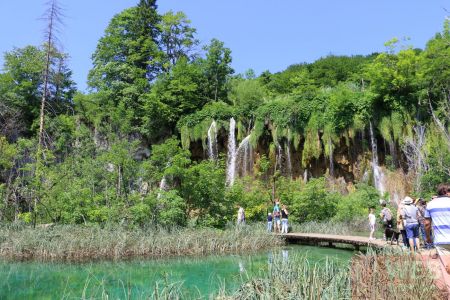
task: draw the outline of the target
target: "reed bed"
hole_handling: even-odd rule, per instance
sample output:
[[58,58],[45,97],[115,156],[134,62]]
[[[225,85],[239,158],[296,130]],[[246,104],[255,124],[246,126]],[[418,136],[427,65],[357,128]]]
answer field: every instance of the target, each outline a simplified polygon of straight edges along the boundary
[[15,260],[28,260],[32,259],[41,260],[80,261],[104,259],[116,260],[137,257],[163,257],[235,253],[256,251],[282,245],[284,241],[275,235],[267,234],[262,226],[255,225],[251,226],[233,227],[221,230],[206,228],[202,229],[174,228],[169,230],[161,228],[133,229],[128,229],[118,226],[107,227],[103,228],[96,226],[91,227],[79,225],[75,226],[63,225],[58,225],[50,228],[32,228],[24,226],[6,226],[0,227],[0,257]]
[[438,289],[433,278],[434,277],[430,270],[422,265],[421,260],[412,255],[392,252],[383,254],[368,253],[365,255],[358,255],[352,260],[350,278],[351,276],[352,299],[399,299],[403,300],[416,299],[447,299],[447,293]]
[[277,256],[267,272],[258,278],[249,279],[247,282],[243,283],[237,291],[229,295],[221,290],[215,299],[231,299],[235,300],[248,299],[263,299],[265,300],[276,299],[349,299],[350,293],[350,283],[348,275],[348,267],[339,263],[326,259],[322,262],[312,264],[305,256],[299,256],[291,258],[287,261],[280,256]]
[[[427,300],[447,299],[447,295],[438,289],[434,282],[433,275],[412,255],[392,252],[376,253],[371,253],[357,255],[348,263],[343,263],[325,258],[321,261],[313,263],[308,259],[308,255],[291,255],[287,258],[280,254],[273,257],[265,271],[260,271],[255,274],[244,274],[240,277],[242,281],[238,288],[233,291],[227,289],[224,281],[219,284],[220,288],[217,292],[207,295],[203,295],[194,287],[186,287],[183,282],[171,280],[169,276],[151,286],[138,288],[131,282],[118,282],[120,291],[119,299],[204,299],[231,300],[258,299],[264,300],[299,299],[319,300],[340,299],[399,299],[406,300],[410,299]],[[111,299],[111,285],[106,284],[108,279],[96,278],[92,277],[86,280],[84,289],[81,295],[75,295],[69,291],[59,298],[66,299],[80,298],[85,299]],[[116,291],[114,297],[118,296]]]
[[409,254],[399,253],[387,251],[379,254],[372,252],[355,256],[349,265],[345,266],[327,260],[323,263],[311,265],[306,258],[296,259],[288,263],[278,260],[267,274],[260,278],[250,280],[242,285],[240,289],[231,295],[222,292],[218,298],[234,300],[249,299],[312,299],[316,300],[335,299],[397,299],[405,300],[414,299],[425,300],[448,299],[446,293],[438,289],[434,282],[433,275],[429,269],[423,266],[417,258]]

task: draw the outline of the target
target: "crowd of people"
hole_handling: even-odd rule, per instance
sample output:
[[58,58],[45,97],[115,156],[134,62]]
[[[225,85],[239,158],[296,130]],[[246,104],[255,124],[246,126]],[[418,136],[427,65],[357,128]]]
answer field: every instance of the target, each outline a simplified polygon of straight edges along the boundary
[[[381,211],[379,215],[381,219],[384,229],[384,239],[388,241],[395,241],[398,243],[401,236],[403,247],[408,248],[413,252],[421,248],[426,249],[436,248],[442,256],[449,255],[450,249],[450,184],[439,184],[436,195],[428,202],[422,198],[413,199],[407,196],[399,203],[395,220],[391,211],[386,205],[386,201],[381,201]],[[370,230],[369,239],[375,239],[374,234],[375,230],[376,218],[374,208],[370,208],[368,218]]]
[[[289,213],[285,204],[281,205],[279,199],[277,198],[274,203],[274,206],[272,212],[269,212],[267,218],[267,232],[284,233],[288,233],[288,227],[289,227],[288,223]],[[238,204],[238,210],[237,225],[241,225],[245,224],[245,212],[242,206]]]
[[282,233],[288,233],[288,219],[289,213],[287,209],[286,205],[282,204],[280,209],[280,203],[279,199],[275,199],[275,203],[273,209],[273,211],[268,213],[267,220],[267,231],[269,232]]
[[[421,248],[426,249],[436,249],[435,258],[439,258],[446,271],[450,274],[450,184],[440,184],[437,189],[437,195],[432,197],[430,201],[420,198],[414,199],[407,195],[398,205],[396,217],[387,206],[386,200],[380,201],[381,209],[379,216],[384,228],[383,239],[391,243],[395,242],[399,245],[400,237],[404,248],[408,249],[412,252],[417,251]],[[288,233],[288,223],[289,213],[285,204],[280,205],[280,199],[275,199],[272,211],[267,214],[267,232],[282,233]],[[369,236],[369,240],[375,240],[375,231],[377,220],[375,213],[375,208],[369,208],[368,218],[370,231]],[[245,213],[243,208],[239,204],[237,224],[241,225],[245,224]]]

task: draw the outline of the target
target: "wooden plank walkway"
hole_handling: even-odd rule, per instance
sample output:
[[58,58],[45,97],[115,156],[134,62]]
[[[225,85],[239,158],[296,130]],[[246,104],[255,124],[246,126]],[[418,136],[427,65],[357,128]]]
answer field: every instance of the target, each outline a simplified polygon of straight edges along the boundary
[[328,242],[328,246],[333,247],[337,244],[344,244],[353,245],[358,251],[361,246],[372,247],[377,249],[381,249],[391,245],[385,242],[387,241],[379,240],[381,239],[370,240],[366,237],[352,236],[334,235],[328,234],[306,233],[289,233],[281,235],[289,242],[294,243],[314,244],[312,245],[327,244]]

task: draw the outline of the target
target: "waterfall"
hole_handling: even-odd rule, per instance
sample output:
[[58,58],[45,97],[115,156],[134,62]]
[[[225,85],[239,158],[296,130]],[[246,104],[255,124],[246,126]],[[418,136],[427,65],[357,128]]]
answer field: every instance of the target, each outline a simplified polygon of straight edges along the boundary
[[308,170],[306,169],[304,170],[303,179],[304,183],[307,183],[308,179]]
[[372,122],[370,122],[370,135],[371,139],[372,155],[372,162],[371,162],[373,170],[373,175],[375,188],[379,191],[380,194],[384,194],[385,190],[384,181],[384,174],[379,165],[378,157],[377,152],[377,143],[374,135]]
[[159,191],[157,195],[157,199],[160,199],[161,197],[161,192],[166,191],[168,188],[166,176],[163,176],[163,177],[160,182],[159,189]]
[[285,146],[286,150],[285,149],[286,154],[286,158],[287,170],[289,178],[292,178],[292,166],[291,157],[290,148],[290,144],[289,140],[288,140]]
[[217,160],[218,153],[217,144],[217,129],[216,122],[213,120],[208,130],[208,158],[211,160]]
[[236,157],[237,157],[236,161],[237,165],[236,164],[235,170],[241,170],[241,174],[245,176],[249,172],[251,172],[251,168],[253,164],[252,159],[252,151],[251,147],[250,140],[251,135],[249,135],[243,139],[239,145],[236,151]]
[[333,146],[331,140],[331,138],[328,139],[329,155],[329,175],[332,177],[334,177],[334,167],[333,150]]
[[234,182],[235,177],[236,165],[236,151],[235,132],[236,124],[234,118],[231,118],[230,121],[229,133],[228,144],[227,168],[227,174],[226,183],[228,186],[232,186]]
[[276,161],[276,169],[280,171],[281,174],[282,170],[282,148],[278,142],[277,143],[276,148],[277,146]]

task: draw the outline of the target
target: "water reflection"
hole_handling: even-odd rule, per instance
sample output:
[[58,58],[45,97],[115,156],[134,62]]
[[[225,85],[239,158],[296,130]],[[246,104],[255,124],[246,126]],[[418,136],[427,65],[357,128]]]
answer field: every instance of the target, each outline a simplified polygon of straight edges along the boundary
[[242,284],[242,278],[248,279],[266,272],[271,269],[272,265],[292,263],[296,258],[305,256],[313,263],[329,258],[333,258],[347,263],[354,254],[350,251],[304,246],[291,246],[281,249],[276,249],[257,254],[179,258],[160,260],[142,260],[115,262],[96,262],[81,264],[48,263],[30,262],[0,262],[0,299],[54,299],[63,297],[79,299],[85,291],[87,298],[106,292],[113,299],[124,298],[124,284],[131,294],[130,298],[143,298],[150,293],[156,282],[169,282],[182,284],[185,289],[198,291],[203,295],[208,295],[217,291],[224,286],[229,292],[236,289]]

